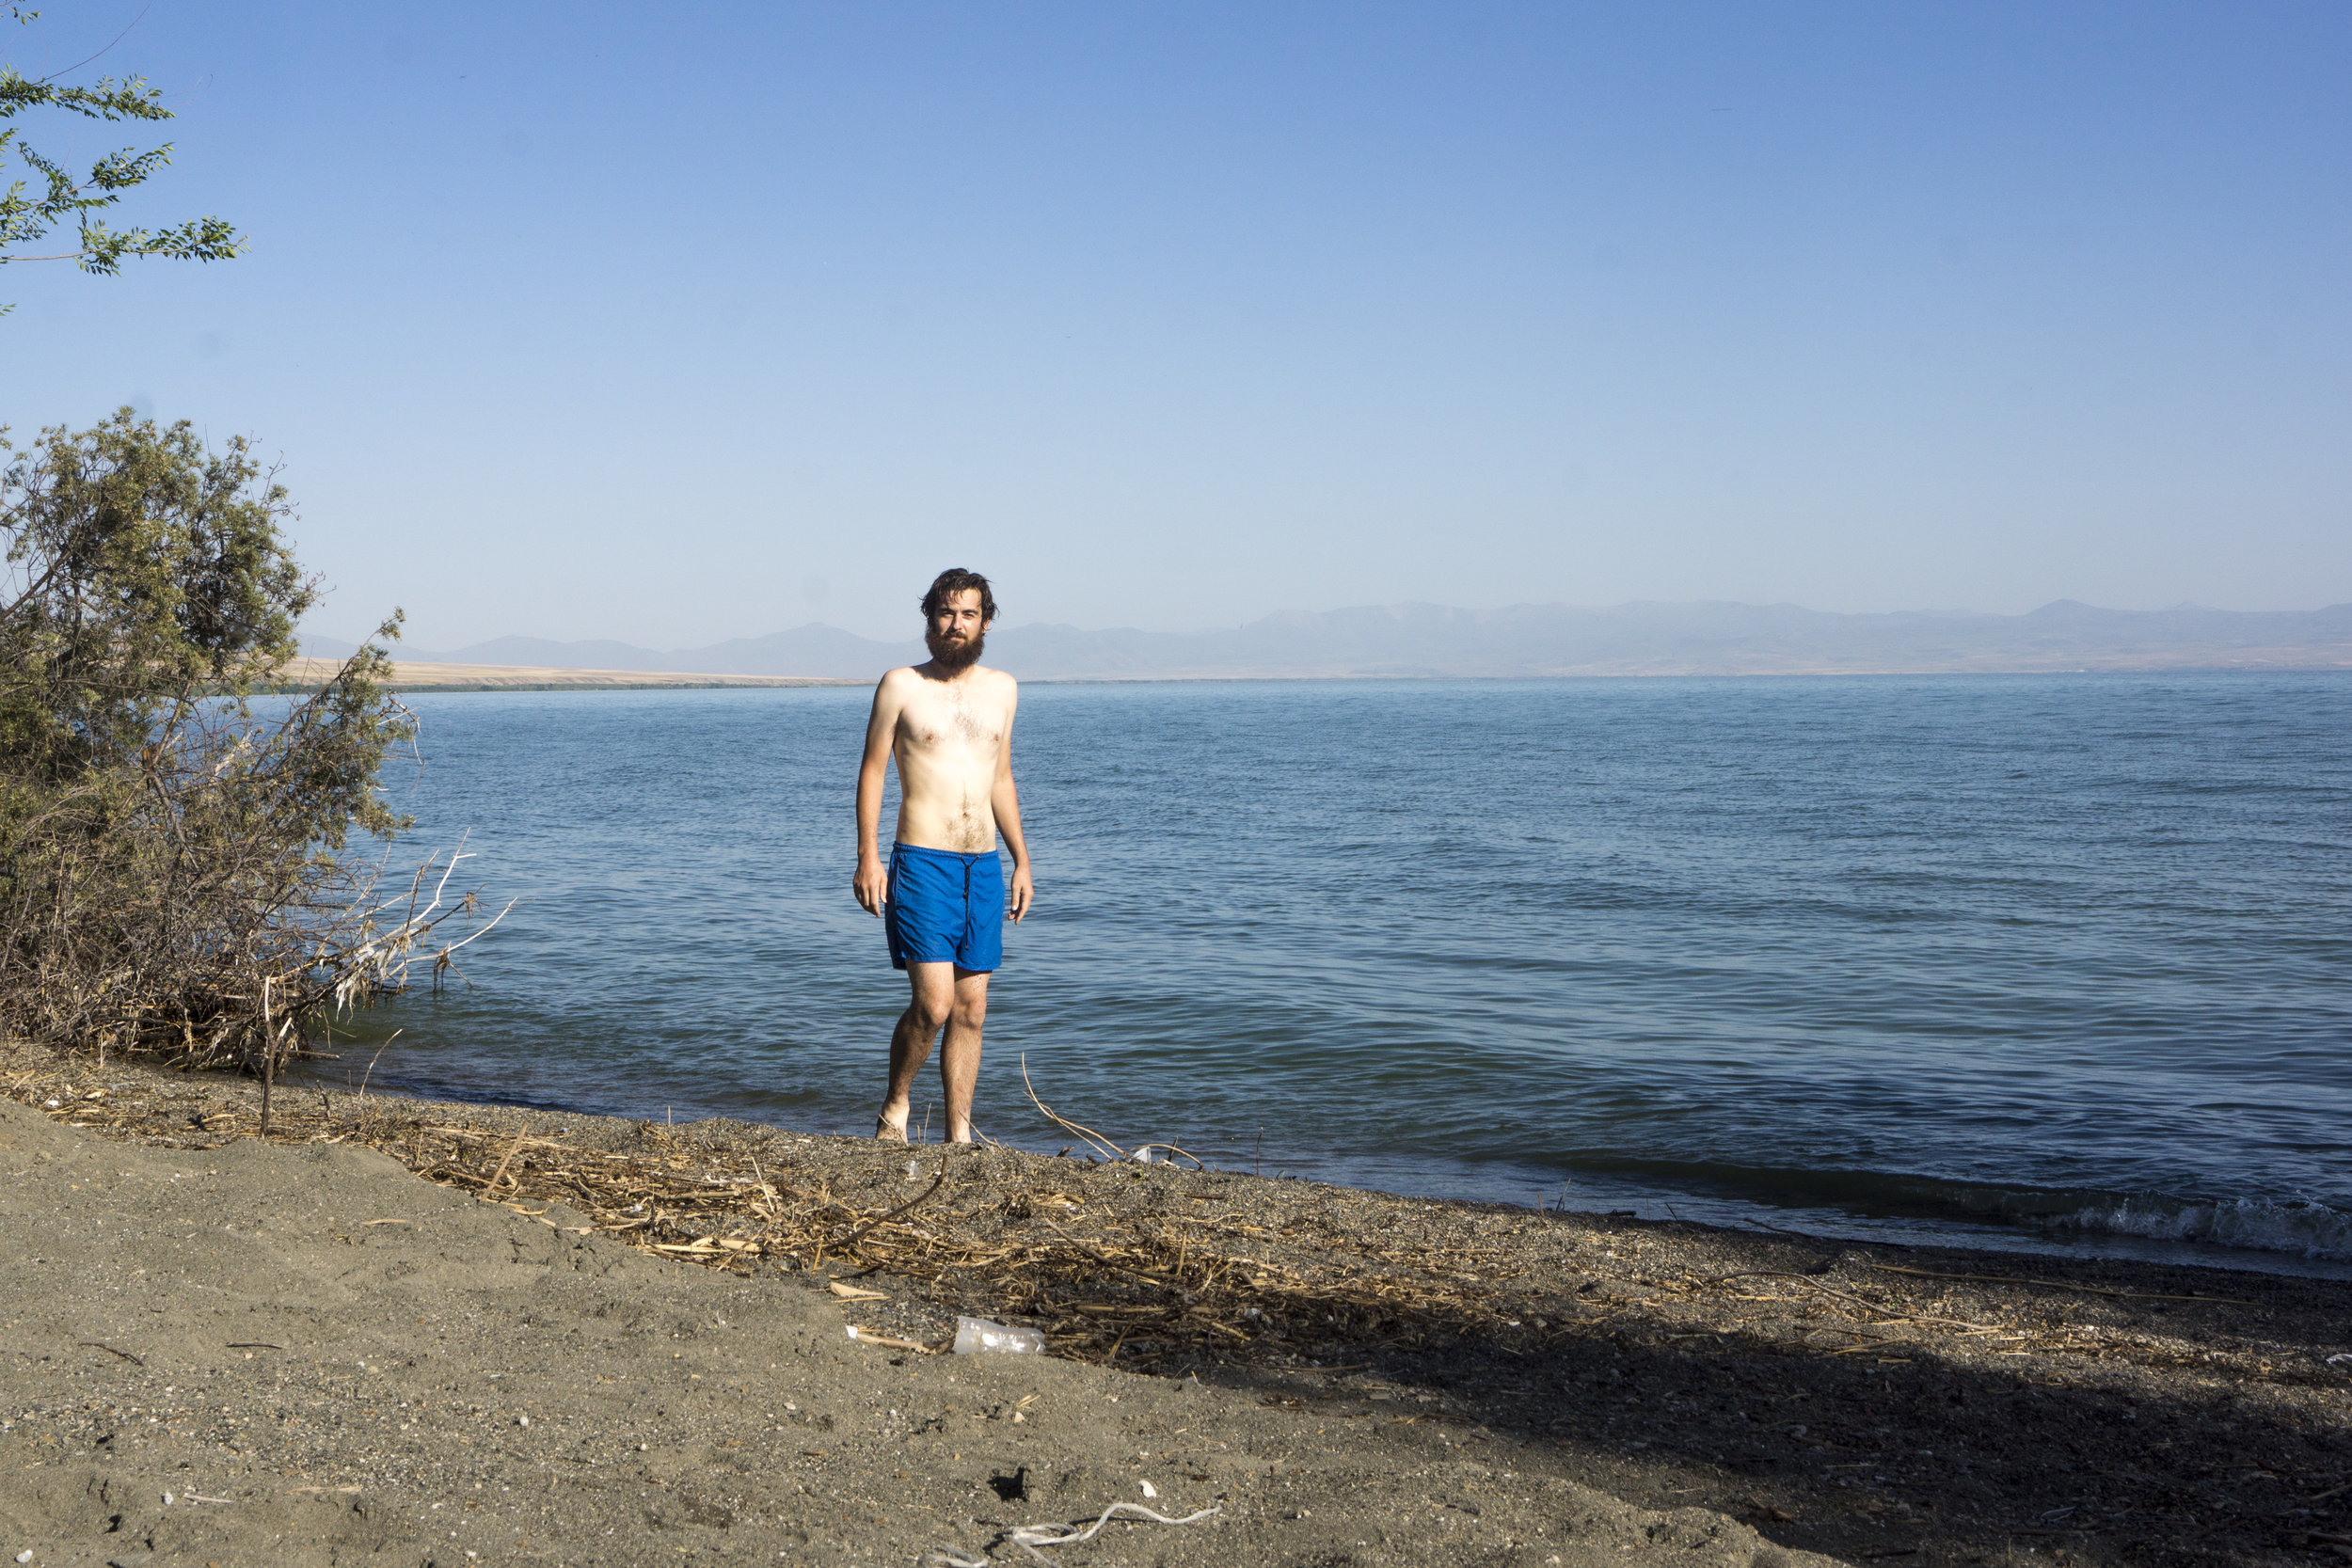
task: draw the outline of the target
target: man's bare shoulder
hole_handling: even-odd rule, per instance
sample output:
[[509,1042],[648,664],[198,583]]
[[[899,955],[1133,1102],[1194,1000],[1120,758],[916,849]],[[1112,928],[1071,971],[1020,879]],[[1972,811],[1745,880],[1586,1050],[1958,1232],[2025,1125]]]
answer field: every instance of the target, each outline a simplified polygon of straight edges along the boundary
[[1009,673],[991,667],[980,666],[974,669],[972,675],[974,679],[986,683],[987,688],[993,695],[1001,695],[1009,698],[1017,692],[1017,680]]

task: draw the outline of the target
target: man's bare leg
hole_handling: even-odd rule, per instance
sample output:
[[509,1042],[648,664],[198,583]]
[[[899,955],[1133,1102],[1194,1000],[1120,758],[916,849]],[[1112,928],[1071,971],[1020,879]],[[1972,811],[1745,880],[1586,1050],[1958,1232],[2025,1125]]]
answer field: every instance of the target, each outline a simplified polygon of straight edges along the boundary
[[964,972],[944,961],[908,965],[912,1003],[898,1022],[892,1037],[888,1096],[879,1115],[875,1137],[886,1141],[906,1142],[913,1085],[945,1029],[940,1069],[947,1104],[946,1139],[959,1144],[971,1141],[970,1108],[979,1063],[986,1007],[987,973]]
[[972,1142],[971,1109],[981,1056],[989,973],[955,971],[953,999],[945,1034],[941,1062],[942,1081],[946,1101],[946,1142],[966,1144]]

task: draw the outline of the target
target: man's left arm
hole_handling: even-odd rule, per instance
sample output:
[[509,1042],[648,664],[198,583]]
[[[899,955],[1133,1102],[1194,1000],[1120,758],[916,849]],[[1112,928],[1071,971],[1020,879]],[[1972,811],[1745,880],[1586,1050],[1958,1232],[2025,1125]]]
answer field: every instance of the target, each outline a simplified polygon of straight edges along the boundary
[[1021,823],[1018,797],[1011,763],[1013,716],[1017,701],[1017,687],[1008,697],[1006,722],[991,794],[991,802],[996,829],[1014,863],[1009,891],[1011,920],[1018,924],[1027,912],[1033,894],[1032,876]]

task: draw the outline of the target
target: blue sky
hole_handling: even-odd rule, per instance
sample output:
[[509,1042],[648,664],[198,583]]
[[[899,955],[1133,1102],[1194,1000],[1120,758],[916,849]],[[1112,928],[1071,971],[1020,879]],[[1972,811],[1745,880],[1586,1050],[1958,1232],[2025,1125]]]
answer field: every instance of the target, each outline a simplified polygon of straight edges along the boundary
[[[218,213],[250,233],[250,256],[210,267],[150,261],[103,280],[56,265],[0,267],[0,419],[23,433],[130,403],[282,453],[301,553],[335,589],[312,628],[348,637],[397,604],[426,649],[507,633],[684,646],[817,621],[900,635],[931,572],[968,563],[998,578],[1008,621],[1186,628],[1358,603],[1731,598],[1846,610],[2024,609],[2060,596],[2122,607],[2308,608],[2352,598],[2351,8],[2337,5],[489,5],[54,3],[0,46],[29,75],[69,65],[136,25],[94,67],[148,75],[177,108],[175,165],[124,207],[134,221]],[[19,121],[37,147],[84,160],[128,138],[37,117]]]

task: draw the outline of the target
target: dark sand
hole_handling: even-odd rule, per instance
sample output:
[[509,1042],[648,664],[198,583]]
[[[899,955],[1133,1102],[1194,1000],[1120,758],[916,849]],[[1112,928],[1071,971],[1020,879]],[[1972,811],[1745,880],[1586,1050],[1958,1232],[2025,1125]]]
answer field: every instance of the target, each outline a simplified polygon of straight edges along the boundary
[[[1133,1222],[1208,1226],[1290,1289],[1217,1333],[1058,1335],[1055,1357],[934,1356],[847,1338],[849,1323],[935,1346],[1003,1280],[942,1265],[861,1275],[885,1300],[845,1302],[825,1288],[860,1266],[771,1253],[728,1270],[666,1260],[530,1192],[524,1170],[487,1203],[353,1142],[365,1134],[429,1164],[422,1129],[457,1122],[596,1148],[650,1145],[717,1169],[755,1148],[770,1171],[880,1215],[929,1188],[942,1154],[722,1125],[670,1131],[582,1117],[339,1097],[266,1146],[251,1136],[250,1085],[16,1056],[8,1092],[56,1107],[0,1104],[8,1289],[0,1314],[0,1557],[40,1563],[645,1563],[707,1560],[917,1563],[933,1550],[1026,1563],[1010,1528],[1090,1519],[1114,1501],[1215,1516],[1189,1526],[1114,1521],[1095,1542],[1044,1549],[1068,1564],[1790,1564],[1812,1561],[2273,1563],[2352,1560],[2352,1375],[2342,1284],[2190,1268],[1881,1248],[1383,1196],[1294,1182],[992,1152],[955,1164],[926,1221],[939,1237]],[[1317,1335],[1309,1287],[1346,1276],[1392,1286],[1417,1307],[1375,1331],[1330,1289],[1333,1327]],[[1110,1307],[1014,1301],[1049,1326]]]

